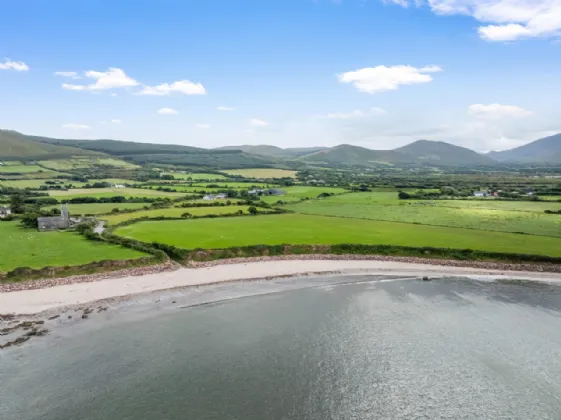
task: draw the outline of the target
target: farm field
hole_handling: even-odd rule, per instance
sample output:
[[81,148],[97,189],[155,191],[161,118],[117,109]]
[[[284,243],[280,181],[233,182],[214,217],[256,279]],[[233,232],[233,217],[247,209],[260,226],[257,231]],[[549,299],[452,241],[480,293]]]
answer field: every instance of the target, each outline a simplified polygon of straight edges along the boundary
[[79,265],[102,260],[111,260],[132,259],[146,256],[143,253],[123,247],[90,241],[77,234],[69,232],[38,232],[34,230],[24,229],[16,222],[0,222],[0,268],[0,272],[6,272],[21,267],[41,268],[47,266]]
[[[0,180],[0,186],[3,185],[12,187],[25,189],[26,188],[39,189],[41,185],[45,185],[45,179],[19,179],[17,180]],[[88,183],[101,182],[108,182],[112,184],[135,184],[138,182],[124,179],[92,179]],[[63,185],[67,185],[71,184],[74,188],[80,188],[87,184],[87,183],[83,182],[79,182],[65,179],[58,179],[55,181],[62,181]]]
[[[355,193],[335,197],[298,203],[287,208],[302,214],[343,217],[408,223],[426,225],[465,228],[489,231],[497,231],[561,237],[561,218],[556,215],[549,215],[542,212],[553,205],[545,203],[517,202],[501,202],[497,201],[490,203],[479,201],[461,201],[457,200],[443,201],[428,201],[400,200],[396,199],[392,202],[387,193]],[[530,207],[531,204],[546,204],[542,210],[539,206]],[[479,205],[495,206],[493,208],[476,207]],[[501,204],[506,204],[504,209],[499,208]],[[514,210],[517,206],[525,211]]]
[[295,171],[281,169],[261,168],[257,168],[255,169],[246,169],[226,170],[220,171],[227,174],[241,176],[247,178],[283,178],[287,177],[291,178],[295,178],[297,172]]
[[[140,209],[144,207],[149,205],[149,203],[87,203],[85,204],[68,204],[69,212],[71,216],[74,216],[90,214],[103,214],[111,212],[113,208],[118,208],[121,210]],[[60,209],[60,205],[54,205],[53,206],[43,207],[47,210],[54,208]]]
[[116,229],[116,234],[148,242],[155,241],[188,249],[201,248],[207,249],[264,244],[270,245],[281,244],[333,244],[346,243],[369,244],[381,244],[419,247],[426,246],[461,249],[468,249],[515,253],[537,254],[553,256],[561,256],[561,239],[499,232],[484,232],[468,229],[426,226],[392,222],[338,218],[292,214],[249,217],[241,217],[176,221],[149,221],[136,223]]
[[126,168],[130,169],[137,168],[138,166],[119,159],[109,158],[100,158],[92,157],[90,158],[79,157],[71,159],[65,159],[53,160],[39,161],[40,164],[48,168],[59,171],[64,170],[81,169],[90,168],[96,165],[104,165],[121,168]]
[[37,165],[9,165],[7,166],[0,166],[0,173],[6,172],[9,173],[24,173],[45,172],[55,172]]
[[154,190],[147,189],[129,188],[87,188],[83,189],[72,189],[65,191],[61,191],[53,190],[48,192],[50,196],[55,197],[60,200],[69,200],[76,197],[97,197],[95,198],[105,197],[122,196],[127,197],[164,197],[175,198],[185,195],[181,193],[170,193]]
[[302,198],[308,197],[309,199],[315,198],[322,193],[341,194],[349,191],[343,188],[331,187],[298,186],[292,186],[288,187],[279,187],[286,193],[282,196],[262,196],[261,200],[270,204],[273,204],[280,200],[280,201],[287,202],[298,201]]
[[172,218],[179,217],[185,213],[189,213],[195,216],[199,216],[211,214],[216,214],[218,215],[234,213],[241,210],[246,214],[249,206],[240,206],[232,205],[230,206],[196,207],[190,208],[184,208],[176,207],[160,209],[141,211],[130,213],[126,213],[103,216],[102,219],[107,221],[109,225],[117,224],[127,220],[145,217],[168,217]]
[[177,180],[188,180],[190,179],[194,181],[206,180],[210,181],[217,180],[224,180],[228,178],[223,175],[207,173],[188,173],[184,174],[175,172],[165,172],[161,175],[172,175]]

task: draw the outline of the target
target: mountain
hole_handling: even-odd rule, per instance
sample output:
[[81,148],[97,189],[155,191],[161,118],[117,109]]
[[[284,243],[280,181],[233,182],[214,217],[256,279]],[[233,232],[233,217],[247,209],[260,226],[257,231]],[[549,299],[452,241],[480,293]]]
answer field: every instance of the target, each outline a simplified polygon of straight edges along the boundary
[[373,150],[361,147],[345,144],[341,145],[319,151],[299,157],[298,159],[304,161],[309,162],[329,164],[361,165],[368,166],[375,164],[406,162],[410,159],[404,155],[402,155],[392,150]]
[[37,160],[62,159],[80,156],[98,156],[101,154],[95,152],[78,148],[44,143],[41,141],[47,138],[35,136],[28,136],[12,130],[0,130],[0,160],[20,160],[24,161]]
[[498,152],[491,152],[486,155],[499,161],[512,162],[525,162],[548,163],[561,163],[561,134],[557,134],[549,137],[543,138],[522,146],[509,150]]
[[491,157],[479,154],[469,149],[440,141],[418,140],[408,145],[395,149],[395,152],[405,155],[416,161],[432,164],[451,165],[487,165],[496,163]]
[[279,147],[267,145],[242,145],[240,146],[226,146],[214,149],[215,150],[239,150],[247,153],[266,156],[271,156],[288,158],[292,158],[316,152],[325,149],[324,147],[313,147],[291,148],[286,148],[284,149]]

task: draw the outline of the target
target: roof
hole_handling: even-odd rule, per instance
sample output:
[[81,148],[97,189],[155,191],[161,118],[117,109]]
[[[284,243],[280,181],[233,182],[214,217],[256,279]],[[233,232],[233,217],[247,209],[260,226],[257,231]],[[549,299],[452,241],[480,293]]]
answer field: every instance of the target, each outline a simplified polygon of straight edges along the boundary
[[60,216],[55,216],[51,217],[38,217],[37,220],[39,222],[57,221],[61,220],[63,218]]

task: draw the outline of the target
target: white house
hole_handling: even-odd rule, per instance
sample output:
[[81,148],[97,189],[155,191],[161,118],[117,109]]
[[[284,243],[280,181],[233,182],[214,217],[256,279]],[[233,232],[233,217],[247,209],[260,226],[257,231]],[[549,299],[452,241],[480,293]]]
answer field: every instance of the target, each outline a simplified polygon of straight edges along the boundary
[[125,185],[121,184],[114,184],[114,186],[112,187],[117,188],[125,188]]
[[11,213],[11,212],[10,208],[0,206],[0,218],[4,218],[10,215]]
[[483,191],[476,191],[472,194],[476,197],[487,197],[488,193],[489,192]]
[[203,200],[210,201],[212,201],[216,199],[216,196],[211,194],[210,194],[203,196]]

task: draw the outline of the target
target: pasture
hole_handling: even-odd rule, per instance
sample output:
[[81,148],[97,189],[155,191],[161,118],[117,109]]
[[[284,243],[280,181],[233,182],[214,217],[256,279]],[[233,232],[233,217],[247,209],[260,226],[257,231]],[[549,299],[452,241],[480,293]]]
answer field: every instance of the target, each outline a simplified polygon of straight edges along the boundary
[[119,159],[112,158],[82,157],[77,157],[72,159],[57,159],[53,160],[39,161],[41,165],[54,170],[59,171],[78,169],[84,169],[91,168],[95,166],[109,166],[118,168],[131,169],[137,168],[138,166]]
[[427,226],[403,223],[294,214],[272,215],[178,221],[149,221],[136,223],[116,229],[116,234],[148,242],[155,241],[188,249],[201,248],[212,249],[263,244],[271,245],[280,244],[338,244],[343,243],[396,245],[418,247],[427,246],[447,248],[483,250],[501,252],[561,256],[561,239],[499,232],[485,232],[469,229]]
[[75,233],[67,232],[37,232],[36,230],[24,229],[16,222],[0,222],[0,272],[6,272],[21,267],[41,268],[47,266],[68,266],[79,265],[104,260],[118,260],[139,258],[146,255],[137,251],[119,246],[90,241]]
[[[395,193],[356,193],[298,203],[287,208],[302,214],[316,215],[398,222],[425,225],[475,229],[483,231],[496,231],[561,237],[561,218],[556,215],[544,214],[544,210],[549,208],[553,209],[553,204],[534,202],[490,201],[461,200],[433,201],[398,200]],[[390,194],[397,198],[391,198]]]
[[226,170],[220,171],[229,175],[240,176],[247,178],[269,179],[274,178],[295,178],[297,171],[287,170],[283,169],[263,168],[258,168],[254,169],[246,169]]
[[[115,214],[103,216],[100,218],[107,221],[109,225],[113,225],[132,219],[147,217],[155,218],[156,217],[180,218],[183,213],[189,213],[194,216],[202,216],[212,214],[221,215],[235,213],[240,210],[247,214],[247,210],[249,206],[240,206],[233,205],[229,206],[198,207],[188,208],[177,207],[149,210],[146,210],[129,213]],[[260,211],[264,211],[261,208]]]
[[[89,214],[105,214],[111,212],[114,208],[118,208],[120,210],[125,210],[140,209],[144,207],[150,205],[147,203],[88,203],[84,204],[68,204],[69,212],[71,216],[77,216]],[[54,208],[60,209],[60,205],[49,206],[44,208],[48,210]]]
[[37,165],[29,165],[16,165],[0,166],[0,173],[24,173],[45,172],[55,172]]
[[165,172],[161,175],[171,175],[177,180],[182,180],[205,181],[224,180],[228,178],[223,175],[219,174],[205,173],[191,173],[169,172]]
[[323,193],[338,194],[342,194],[348,191],[343,188],[331,187],[298,186],[292,186],[288,187],[278,187],[286,193],[281,196],[262,196],[261,200],[270,204],[273,204],[280,200],[284,202],[293,202],[298,201],[303,198],[308,198],[312,199]]
[[128,188],[86,188],[84,189],[72,189],[65,191],[52,190],[48,191],[49,195],[56,198],[60,201],[63,201],[78,197],[94,197],[98,198],[105,197],[123,196],[127,198],[132,197],[146,197],[150,198],[163,197],[175,198],[183,196],[183,193],[169,193],[150,189]]

